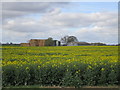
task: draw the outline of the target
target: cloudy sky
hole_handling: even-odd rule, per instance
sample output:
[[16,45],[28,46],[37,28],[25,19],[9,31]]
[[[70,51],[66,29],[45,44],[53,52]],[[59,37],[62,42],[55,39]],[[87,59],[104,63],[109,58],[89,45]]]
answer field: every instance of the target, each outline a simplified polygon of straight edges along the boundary
[[79,41],[92,42],[100,42],[110,44],[114,44],[118,43],[118,3],[116,2],[6,2],[2,3],[2,41],[3,43],[7,42],[11,42],[16,43],[26,42],[30,39],[46,39],[49,37],[51,37],[55,39],[60,40],[62,36],[69,35],[75,36],[77,37]]

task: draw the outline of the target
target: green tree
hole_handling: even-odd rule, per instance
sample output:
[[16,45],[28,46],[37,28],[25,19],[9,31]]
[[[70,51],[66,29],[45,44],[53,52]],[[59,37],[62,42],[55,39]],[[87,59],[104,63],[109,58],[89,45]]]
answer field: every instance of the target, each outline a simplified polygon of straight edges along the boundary
[[51,38],[48,38],[45,42],[45,46],[53,46],[54,45],[54,41],[53,38],[49,37]]

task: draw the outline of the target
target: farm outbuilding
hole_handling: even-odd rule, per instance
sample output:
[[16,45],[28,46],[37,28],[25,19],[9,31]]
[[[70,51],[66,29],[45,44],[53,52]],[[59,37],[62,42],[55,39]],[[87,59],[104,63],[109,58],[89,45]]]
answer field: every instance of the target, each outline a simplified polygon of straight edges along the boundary
[[[28,43],[22,43],[19,45],[24,46],[45,46],[45,43],[47,39],[31,39],[31,41],[30,39]],[[60,46],[60,41],[56,40],[52,40],[54,41],[54,45],[52,46]]]
[[31,46],[45,46],[45,43],[46,39],[32,39],[29,41],[30,45]]
[[56,40],[54,40],[54,46],[61,46],[61,45],[60,41]]
[[29,43],[21,43],[21,46],[45,46],[45,41],[48,39],[33,39],[29,40]]

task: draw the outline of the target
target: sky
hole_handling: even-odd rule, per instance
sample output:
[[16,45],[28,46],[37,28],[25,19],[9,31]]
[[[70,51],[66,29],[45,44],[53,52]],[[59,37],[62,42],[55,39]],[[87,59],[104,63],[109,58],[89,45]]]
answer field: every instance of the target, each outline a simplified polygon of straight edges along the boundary
[[108,44],[117,44],[118,42],[118,3],[116,2],[3,2],[2,5],[2,24],[2,30],[2,41],[4,43],[8,42],[19,43],[24,43],[31,39],[46,39],[50,37],[54,39],[59,40],[66,35],[72,36],[76,36],[79,41],[90,42],[100,42]]

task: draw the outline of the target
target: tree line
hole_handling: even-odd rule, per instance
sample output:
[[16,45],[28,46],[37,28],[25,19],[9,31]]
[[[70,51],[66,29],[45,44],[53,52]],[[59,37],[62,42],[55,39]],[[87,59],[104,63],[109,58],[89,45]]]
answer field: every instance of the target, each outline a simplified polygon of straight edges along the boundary
[[[69,36],[67,35],[63,37],[59,40],[61,41],[55,40],[54,41],[52,37],[49,37],[45,42],[45,46],[66,46],[70,43],[73,42],[79,42],[77,38],[78,37],[73,36]],[[97,42],[99,43],[88,43],[89,45],[100,46],[106,45],[108,44]],[[21,44],[13,44],[12,42],[8,43],[8,42],[4,44],[0,43],[0,45],[14,45],[18,46]],[[115,44],[118,46],[120,46],[120,44]],[[56,44],[57,44],[58,45],[56,45]]]

